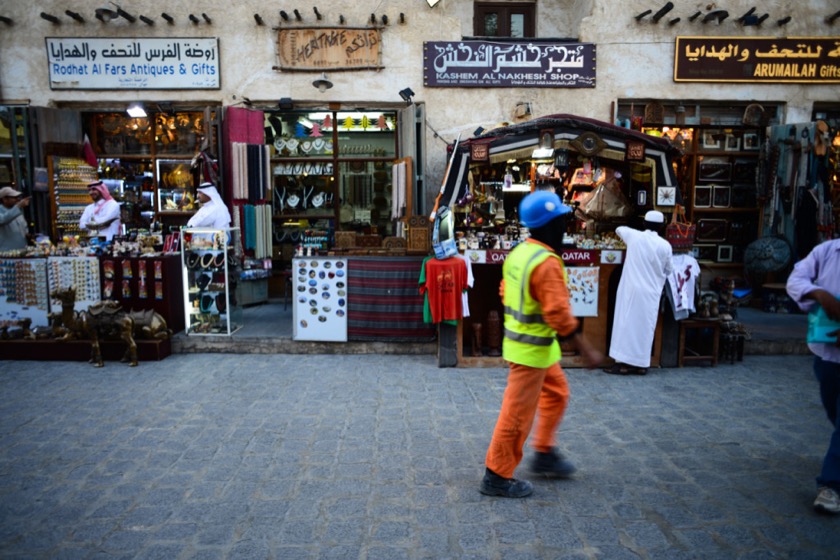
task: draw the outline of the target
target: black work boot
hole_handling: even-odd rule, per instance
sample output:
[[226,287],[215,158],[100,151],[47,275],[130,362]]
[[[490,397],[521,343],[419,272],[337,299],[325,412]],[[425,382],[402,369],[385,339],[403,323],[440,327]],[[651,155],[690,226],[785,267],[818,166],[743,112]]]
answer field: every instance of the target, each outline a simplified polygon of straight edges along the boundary
[[577,469],[571,462],[566,459],[553,447],[549,452],[536,452],[530,464],[530,469],[532,472],[558,478],[567,478],[574,474]]
[[530,482],[523,480],[519,480],[512,478],[505,478],[486,468],[484,476],[480,486],[480,492],[486,495],[513,498],[522,498],[530,495],[533,491],[533,487]]

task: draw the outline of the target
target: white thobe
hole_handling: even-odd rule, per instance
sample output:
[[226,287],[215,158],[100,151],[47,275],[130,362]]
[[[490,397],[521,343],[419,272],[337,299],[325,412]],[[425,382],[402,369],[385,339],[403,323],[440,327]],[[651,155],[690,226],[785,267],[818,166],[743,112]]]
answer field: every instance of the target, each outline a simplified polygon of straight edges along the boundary
[[92,230],[87,233],[90,237],[104,236],[109,242],[116,235],[120,234],[121,225],[120,216],[120,205],[115,199],[102,199],[94,203],[88,205],[85,209],[80,220],[80,229],[87,230],[87,224],[92,221],[96,223],[103,223],[113,219],[108,227],[98,230]]
[[212,201],[202,204],[201,208],[189,219],[187,226],[190,227],[201,228],[224,229],[230,227],[231,216],[224,204]]
[[672,271],[672,249],[669,243],[650,230],[640,231],[624,226],[616,228],[616,233],[625,243],[627,247],[624,265],[617,292],[609,355],[616,361],[636,367],[647,368],[650,364],[651,350],[659,312],[659,304],[666,278]]

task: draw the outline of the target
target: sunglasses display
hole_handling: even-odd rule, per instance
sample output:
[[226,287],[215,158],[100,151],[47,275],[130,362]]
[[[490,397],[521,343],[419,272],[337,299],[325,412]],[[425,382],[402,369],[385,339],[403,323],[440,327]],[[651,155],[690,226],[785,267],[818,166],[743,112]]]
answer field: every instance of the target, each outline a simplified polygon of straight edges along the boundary
[[[293,339],[298,340],[329,341],[347,341],[347,318],[345,309],[340,309],[345,305],[344,300],[346,280],[342,280],[346,270],[346,260],[333,257],[322,257],[316,258],[308,257],[293,259],[293,270],[298,271],[292,277],[296,291],[311,294],[309,298],[300,295],[293,309],[294,315],[294,328]],[[339,310],[333,307],[335,300],[339,300]]]

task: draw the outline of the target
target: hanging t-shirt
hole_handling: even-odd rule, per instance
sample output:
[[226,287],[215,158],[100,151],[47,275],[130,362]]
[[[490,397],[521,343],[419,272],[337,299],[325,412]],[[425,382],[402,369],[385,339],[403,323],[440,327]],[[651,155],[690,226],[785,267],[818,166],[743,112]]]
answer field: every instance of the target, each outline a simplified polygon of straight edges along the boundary
[[673,254],[672,260],[673,271],[667,277],[669,300],[673,303],[674,317],[678,320],[687,318],[691,312],[695,311],[694,295],[696,283],[700,273],[700,266],[696,259],[688,254]]
[[463,318],[462,293],[468,286],[468,278],[466,265],[463,259],[455,257],[444,259],[430,259],[425,262],[426,283],[420,288],[420,292],[428,295],[430,309],[434,324],[447,320],[457,320]]

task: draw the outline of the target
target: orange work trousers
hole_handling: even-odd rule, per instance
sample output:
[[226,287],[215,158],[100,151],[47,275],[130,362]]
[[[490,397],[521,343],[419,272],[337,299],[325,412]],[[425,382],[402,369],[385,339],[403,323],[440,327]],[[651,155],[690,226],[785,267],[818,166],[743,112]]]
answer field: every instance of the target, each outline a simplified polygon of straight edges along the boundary
[[514,471],[522,459],[524,445],[530,433],[536,414],[537,422],[531,444],[536,451],[547,452],[556,444],[555,432],[563,417],[568,403],[570,393],[568,383],[563,371],[558,362],[545,369],[511,363],[507,385],[504,394],[500,412],[486,457],[486,466],[495,473],[505,478],[512,478]]

